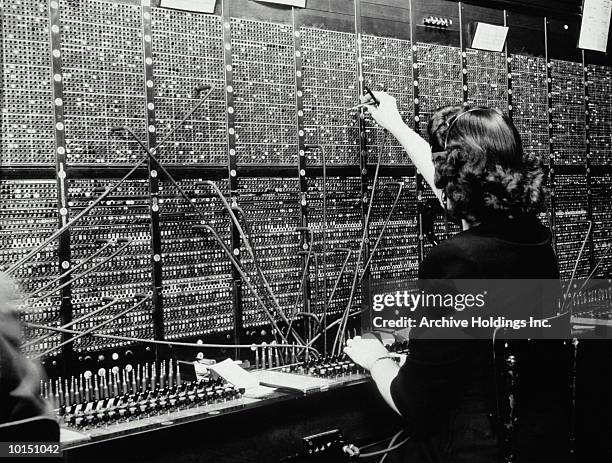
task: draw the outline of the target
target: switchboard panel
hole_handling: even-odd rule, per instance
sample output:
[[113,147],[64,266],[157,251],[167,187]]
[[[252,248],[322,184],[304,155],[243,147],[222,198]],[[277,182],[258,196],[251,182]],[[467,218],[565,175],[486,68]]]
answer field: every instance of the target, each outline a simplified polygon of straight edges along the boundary
[[[6,270],[44,242],[58,227],[57,188],[55,180],[2,180],[0,184],[0,265],[2,270]],[[60,321],[59,262],[57,242],[52,242],[41,250],[35,257],[20,267],[14,275],[18,283],[24,304],[22,317],[24,321],[36,324],[58,326]],[[33,355],[54,348],[59,343],[60,335],[43,330],[28,329],[26,334],[31,340],[45,335],[45,338],[25,348],[26,353]]]
[[297,161],[297,145],[295,96],[294,53],[292,27],[287,25],[231,18],[233,79],[234,83],[236,146],[238,164],[286,164],[295,165]]
[[98,0],[85,0],[77,2],[62,0],[60,4],[61,18],[61,50],[64,91],[63,100],[65,123],[66,151],[68,162],[74,165],[132,164],[143,156],[141,149],[135,140],[110,133],[113,127],[128,126],[143,141],[147,130],[142,22],[141,6]]
[[593,227],[594,263],[596,267],[594,276],[600,278],[609,278],[612,273],[612,253],[610,237],[611,237],[612,219],[612,204],[610,200],[612,197],[612,175],[608,174],[604,175],[594,175],[591,179],[591,184],[593,208]]
[[222,23],[219,16],[198,14],[168,9],[154,8],[152,12],[152,40],[155,89],[155,113],[158,131],[162,137],[172,130],[178,123],[208,91],[197,91],[199,86],[214,85],[214,89],[203,106],[198,109],[167,141],[158,156],[161,161],[172,164],[219,165],[227,162],[226,114]]
[[463,90],[461,52],[461,48],[435,44],[423,43],[416,43],[416,54],[418,70],[418,82],[420,117],[420,129],[422,134],[426,136],[426,130],[430,115],[440,107],[450,105],[461,105],[463,100]]
[[558,60],[551,60],[552,96],[552,112],[553,116],[552,139],[556,164],[582,164],[586,163],[585,144],[585,115],[584,92],[584,77],[583,68],[580,63]]
[[[321,178],[308,178],[308,225],[315,231],[316,252],[323,252],[323,236],[325,236],[325,244],[327,271],[319,273],[318,287],[321,296],[314,298],[313,311],[320,314],[323,309],[323,301],[327,300],[327,314],[341,313],[347,306],[353,292],[351,307],[358,307],[361,302],[361,284],[355,284],[355,288],[352,292],[355,273],[359,271],[364,261],[358,258],[361,240],[363,236],[362,223],[360,181],[359,177],[328,177],[325,185],[326,193],[325,212],[323,208],[323,182]],[[355,268],[359,259],[361,263],[359,268]],[[324,300],[324,288],[328,292]]]
[[[167,180],[160,182],[160,225],[161,231],[164,322],[164,333],[166,340],[198,336],[232,330],[234,322],[233,317],[231,263],[211,231],[200,226],[205,225],[212,228],[226,246],[230,247],[230,216],[213,187],[204,179],[189,179],[179,181],[179,185],[191,201],[186,200],[172,183]],[[213,182],[224,195],[228,195],[228,181]]]
[[585,277],[589,271],[589,258],[588,245],[583,251],[580,260],[578,258],[582,244],[586,242],[589,226],[587,216],[587,193],[586,180],[584,176],[563,174],[555,176],[555,186],[556,208],[555,212],[556,222],[556,228],[555,232],[557,253],[562,278],[569,279],[572,275],[577,261],[575,277]]
[[[398,108],[403,119],[410,124],[414,117],[412,65],[411,41],[370,35],[362,35],[362,67],[365,85],[373,91],[385,91],[396,98]],[[383,129],[377,125],[368,114],[366,118],[366,143],[368,155],[368,162],[373,164],[377,162],[378,152],[383,140]],[[410,160],[395,138],[391,136],[386,136],[384,148],[381,153],[381,164],[410,164]]]
[[[28,320],[59,326],[61,317],[78,320],[71,329],[123,336],[125,340],[83,335],[73,343],[78,354],[133,344],[137,338],[187,339],[232,332],[238,324],[249,333],[261,333],[272,320],[284,322],[305,309],[334,315],[361,307],[364,268],[372,282],[416,277],[421,246],[427,251],[431,239],[447,239],[462,229],[437,211],[432,234],[418,221],[438,204],[427,184],[418,187],[406,153],[390,133],[382,146],[383,132],[364,111],[365,140],[360,139],[359,84],[395,95],[402,118],[424,136],[430,115],[443,105],[467,103],[510,111],[527,152],[552,165],[556,245],[564,277],[569,277],[592,218],[594,256],[587,240],[576,274],[582,277],[607,251],[609,176],[604,172],[611,155],[611,67],[588,64],[586,70],[582,63],[541,57],[448,46],[467,25],[427,20],[417,34],[382,29],[386,19],[364,16],[324,21],[311,11],[288,14],[272,8],[252,16],[225,2],[213,15],[168,9],[133,0],[37,1],[3,0],[2,147],[2,191],[6,191],[3,263],[5,268],[57,229],[58,184],[68,183],[68,218],[73,218],[143,158],[143,149],[124,131],[110,129],[127,126],[145,143],[155,133],[159,142],[204,96],[208,100],[183,123],[156,153],[190,199],[186,200],[159,168],[144,166],[70,230],[68,244],[54,241],[17,273],[32,306]],[[373,168],[379,154],[384,168],[375,192],[368,231],[363,231]],[[78,267],[65,278],[70,300],[59,301],[60,251],[71,255],[66,269]],[[323,150],[305,146],[306,168],[299,162],[298,135],[303,130],[303,145],[321,145],[326,155],[326,184],[322,178]],[[59,333],[27,349],[34,355],[59,345]],[[64,130],[68,166],[59,164],[53,172]],[[358,172],[362,145],[366,148],[367,171]],[[246,277],[242,282],[226,251],[230,250]],[[214,183],[231,206],[235,222],[213,187]],[[596,271],[602,277],[611,272],[604,259]],[[152,281],[161,281],[161,298],[154,298]],[[46,166],[44,180],[31,170]],[[440,43],[410,42],[412,36]],[[65,125],[54,123],[62,108]],[[591,171],[584,170],[589,152]],[[367,17],[364,34],[359,20]],[[59,52],[50,46],[59,39]],[[161,253],[152,251],[161,242]]]
[[[71,231],[71,249],[74,263],[78,263],[94,255],[94,259],[87,262],[83,269],[87,274],[71,283],[73,318],[89,315],[86,319],[74,325],[74,329],[84,331],[104,322],[109,322],[95,332],[103,334],[116,334],[129,337],[151,339],[153,335],[153,328],[151,296],[152,263],[151,246],[151,217],[149,209],[148,180],[128,180],[118,187],[92,211],[75,224]],[[110,186],[116,186],[117,180],[108,181],[88,179],[75,179],[68,182],[69,202],[71,218],[78,214]],[[127,341],[90,337],[83,337],[75,341],[74,348],[78,351],[91,351],[131,344]],[[91,317],[91,313],[105,306],[109,307]]]
[[14,165],[55,165],[55,142],[53,112],[54,108],[51,62],[49,10],[48,1],[4,0],[1,4],[3,68],[1,77],[2,93],[2,136],[0,142],[0,163],[5,166]]
[[506,58],[504,53],[493,52],[473,49],[466,49],[466,58],[468,85],[468,102],[473,105],[482,107],[495,108],[507,114],[507,93],[508,87],[507,82],[508,76]]
[[[301,37],[303,63],[304,121],[305,143],[310,144],[320,144],[326,149],[326,164],[351,164],[355,165],[359,163],[359,131],[357,114],[349,109],[358,104],[356,40],[354,34],[307,27],[301,27],[299,32]],[[321,164],[320,151],[308,153],[307,162],[311,164]]]
[[418,274],[418,229],[416,203],[416,190],[415,179],[409,177],[399,178],[383,177],[379,179],[375,194],[369,226],[370,244],[369,270],[373,281],[381,281],[415,279]]
[[[245,272],[254,288],[269,312],[275,320],[282,319],[279,308],[288,320],[302,307],[301,294],[299,290],[303,273],[300,253],[300,238],[302,233],[298,228],[300,224],[299,189],[297,178],[244,178],[239,181],[238,204],[242,211],[238,213],[244,231],[250,238],[255,260],[243,243],[240,253]],[[269,324],[270,320],[248,287],[243,283],[243,322],[245,327]]]
[[535,57],[524,55],[512,55],[512,90],[513,108],[512,119],[520,134],[525,152],[537,155],[544,163],[548,163],[549,153],[548,111],[546,62],[544,58]]
[[610,165],[612,159],[612,67],[604,66],[588,65],[588,92],[589,102],[588,106],[590,113],[589,118],[590,134],[590,153],[592,165]]

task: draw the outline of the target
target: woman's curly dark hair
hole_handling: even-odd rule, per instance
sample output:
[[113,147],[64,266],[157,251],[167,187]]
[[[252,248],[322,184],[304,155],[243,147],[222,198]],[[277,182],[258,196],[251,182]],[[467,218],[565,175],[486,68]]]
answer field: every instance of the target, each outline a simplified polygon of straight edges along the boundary
[[548,193],[546,186],[547,176],[540,159],[536,156],[524,153],[521,140],[517,130],[511,120],[496,109],[455,106],[449,106],[438,109],[429,120],[428,131],[435,168],[435,186],[444,191],[449,200],[450,214],[456,218],[474,222],[478,222],[501,218],[516,217],[529,213],[536,213],[544,210]]

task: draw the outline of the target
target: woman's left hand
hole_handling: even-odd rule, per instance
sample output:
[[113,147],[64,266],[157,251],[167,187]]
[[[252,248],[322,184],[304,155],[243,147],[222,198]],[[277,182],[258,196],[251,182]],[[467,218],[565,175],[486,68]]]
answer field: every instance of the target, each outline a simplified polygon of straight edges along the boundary
[[356,363],[365,369],[370,370],[375,362],[381,357],[389,355],[389,353],[382,343],[376,339],[364,339],[357,335],[355,338],[348,340],[344,352]]

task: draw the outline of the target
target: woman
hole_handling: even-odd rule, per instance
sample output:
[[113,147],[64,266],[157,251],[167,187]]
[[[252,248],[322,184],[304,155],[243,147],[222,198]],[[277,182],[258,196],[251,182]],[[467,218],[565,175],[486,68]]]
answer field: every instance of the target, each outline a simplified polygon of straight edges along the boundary
[[16,421],[37,416],[49,415],[49,409],[40,394],[40,385],[41,373],[38,367],[24,357],[20,351],[21,337],[20,328],[16,312],[16,307],[19,302],[17,286],[6,274],[0,272],[0,424]]
[[[544,208],[546,198],[545,175],[537,159],[524,153],[519,135],[510,119],[493,109],[452,106],[439,109],[428,123],[429,144],[403,122],[393,97],[383,92],[374,92],[378,104],[370,97],[363,97],[362,102],[376,122],[395,136],[451,217],[462,223],[463,231],[432,249],[419,266],[420,281],[447,281],[451,279],[538,279],[559,280],[558,264],[551,243],[551,233],[539,221],[536,214]],[[405,419],[408,433],[414,437],[393,457],[412,462],[497,462],[498,452],[494,421],[491,417],[494,403],[490,340],[417,339],[413,329],[410,335],[410,356],[401,368],[391,359],[383,345],[376,340],[356,338],[348,341],[345,351],[354,361],[369,370],[385,402]]]

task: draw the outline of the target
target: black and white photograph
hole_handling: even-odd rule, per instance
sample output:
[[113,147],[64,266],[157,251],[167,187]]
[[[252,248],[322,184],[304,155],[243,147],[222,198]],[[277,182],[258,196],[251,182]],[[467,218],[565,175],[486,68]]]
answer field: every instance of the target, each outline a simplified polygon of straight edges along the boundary
[[612,463],[612,0],[0,0],[1,57],[0,222],[0,462],[80,463]]

